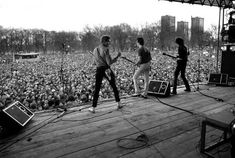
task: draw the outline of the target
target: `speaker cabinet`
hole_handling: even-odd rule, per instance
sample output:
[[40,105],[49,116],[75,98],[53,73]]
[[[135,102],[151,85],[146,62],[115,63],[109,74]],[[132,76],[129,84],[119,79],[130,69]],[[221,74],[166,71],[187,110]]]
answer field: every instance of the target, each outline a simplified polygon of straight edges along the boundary
[[33,118],[34,114],[33,112],[32,112],[26,107],[21,103],[18,101],[17,101],[13,103],[9,105],[9,106],[2,110],[0,117],[2,125],[8,128],[23,127]]
[[235,25],[234,24],[229,26],[228,35],[228,42],[231,43],[235,43]]
[[170,83],[167,81],[166,81],[150,80],[148,92],[148,94],[157,95],[166,97],[170,95]]
[[221,73],[226,74],[230,75],[228,76],[230,77],[234,77],[235,79],[235,70],[234,72],[235,64],[235,52],[230,50],[226,50],[228,51],[222,51],[221,64]]
[[235,86],[235,78],[231,77],[229,77],[228,82],[228,86]]
[[210,74],[209,77],[208,85],[209,84],[223,85],[227,85],[228,83],[228,74]]

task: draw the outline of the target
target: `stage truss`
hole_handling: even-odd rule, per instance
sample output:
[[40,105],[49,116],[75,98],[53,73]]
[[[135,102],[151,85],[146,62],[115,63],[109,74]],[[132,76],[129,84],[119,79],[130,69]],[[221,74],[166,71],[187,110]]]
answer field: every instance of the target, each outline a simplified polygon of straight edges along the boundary
[[235,0],[161,0],[164,1],[177,2],[191,4],[195,4],[202,5],[211,6],[223,8],[235,8],[234,1],[235,3]]

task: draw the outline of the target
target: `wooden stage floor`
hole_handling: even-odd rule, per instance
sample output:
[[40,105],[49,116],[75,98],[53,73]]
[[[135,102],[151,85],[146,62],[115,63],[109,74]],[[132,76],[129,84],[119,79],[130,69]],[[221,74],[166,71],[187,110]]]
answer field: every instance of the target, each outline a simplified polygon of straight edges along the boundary
[[[125,106],[121,111],[116,111],[116,104],[113,100],[100,103],[95,114],[89,113],[84,104],[83,110],[79,111],[80,107],[76,107],[69,109],[64,113],[55,111],[36,113],[34,117],[28,125],[14,135],[0,139],[0,158],[52,158],[56,157],[67,158],[114,158],[118,157],[123,158],[202,158],[207,156],[200,153],[200,145],[201,121],[205,119],[209,115],[234,108],[235,100],[235,87],[223,87],[207,85],[200,85],[200,91],[185,92],[182,90],[178,90],[178,95],[162,98],[158,98],[151,96],[146,99],[138,97],[126,97],[121,99]],[[217,158],[230,158],[230,148],[229,143],[211,151],[212,155]],[[220,141],[222,133],[216,129],[208,128],[207,133],[207,144]],[[136,138],[142,134],[146,134],[148,141],[137,141]],[[217,100],[208,96],[223,99],[223,102]]]

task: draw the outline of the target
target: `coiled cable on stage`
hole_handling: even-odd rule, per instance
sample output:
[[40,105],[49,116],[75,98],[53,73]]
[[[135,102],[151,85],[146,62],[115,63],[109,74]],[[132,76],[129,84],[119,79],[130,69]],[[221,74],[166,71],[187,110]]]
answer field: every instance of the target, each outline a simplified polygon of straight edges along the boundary
[[[156,152],[160,154],[162,158],[165,158],[163,154],[151,143],[149,138],[145,132],[139,128],[126,118],[124,117],[123,119],[128,122],[131,126],[137,129],[139,133],[142,133],[135,138],[119,138],[116,143],[117,143],[117,146],[124,149],[138,149],[146,147],[148,147],[152,146]],[[123,109],[120,110],[124,116],[125,113],[123,111]]]

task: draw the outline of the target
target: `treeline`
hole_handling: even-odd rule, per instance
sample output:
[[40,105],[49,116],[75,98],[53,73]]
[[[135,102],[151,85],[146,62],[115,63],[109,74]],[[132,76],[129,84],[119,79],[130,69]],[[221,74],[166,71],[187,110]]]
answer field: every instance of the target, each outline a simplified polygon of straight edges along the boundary
[[[0,26],[0,53],[2,54],[6,52],[45,52],[43,53],[52,52],[56,52],[64,50],[64,45],[69,46],[69,51],[74,52],[85,51],[89,51],[93,50],[96,45],[99,44],[99,39],[101,35],[106,34],[110,35],[112,38],[112,48],[116,50],[123,51],[130,51],[135,50],[136,46],[135,42],[138,36],[143,36],[146,42],[146,46],[151,50],[155,48],[167,49],[171,49],[171,46],[161,43],[160,37],[161,31],[160,23],[147,24],[140,29],[134,28],[129,25],[124,23],[119,25],[111,26],[96,26],[93,28],[86,26],[83,31],[79,32],[64,32],[48,31],[40,29],[26,29],[4,28]],[[217,42],[216,35],[217,37],[217,28],[213,25],[210,30],[204,32],[202,36],[201,47],[208,46],[215,47]],[[190,45],[190,40],[186,40],[188,45]]]

